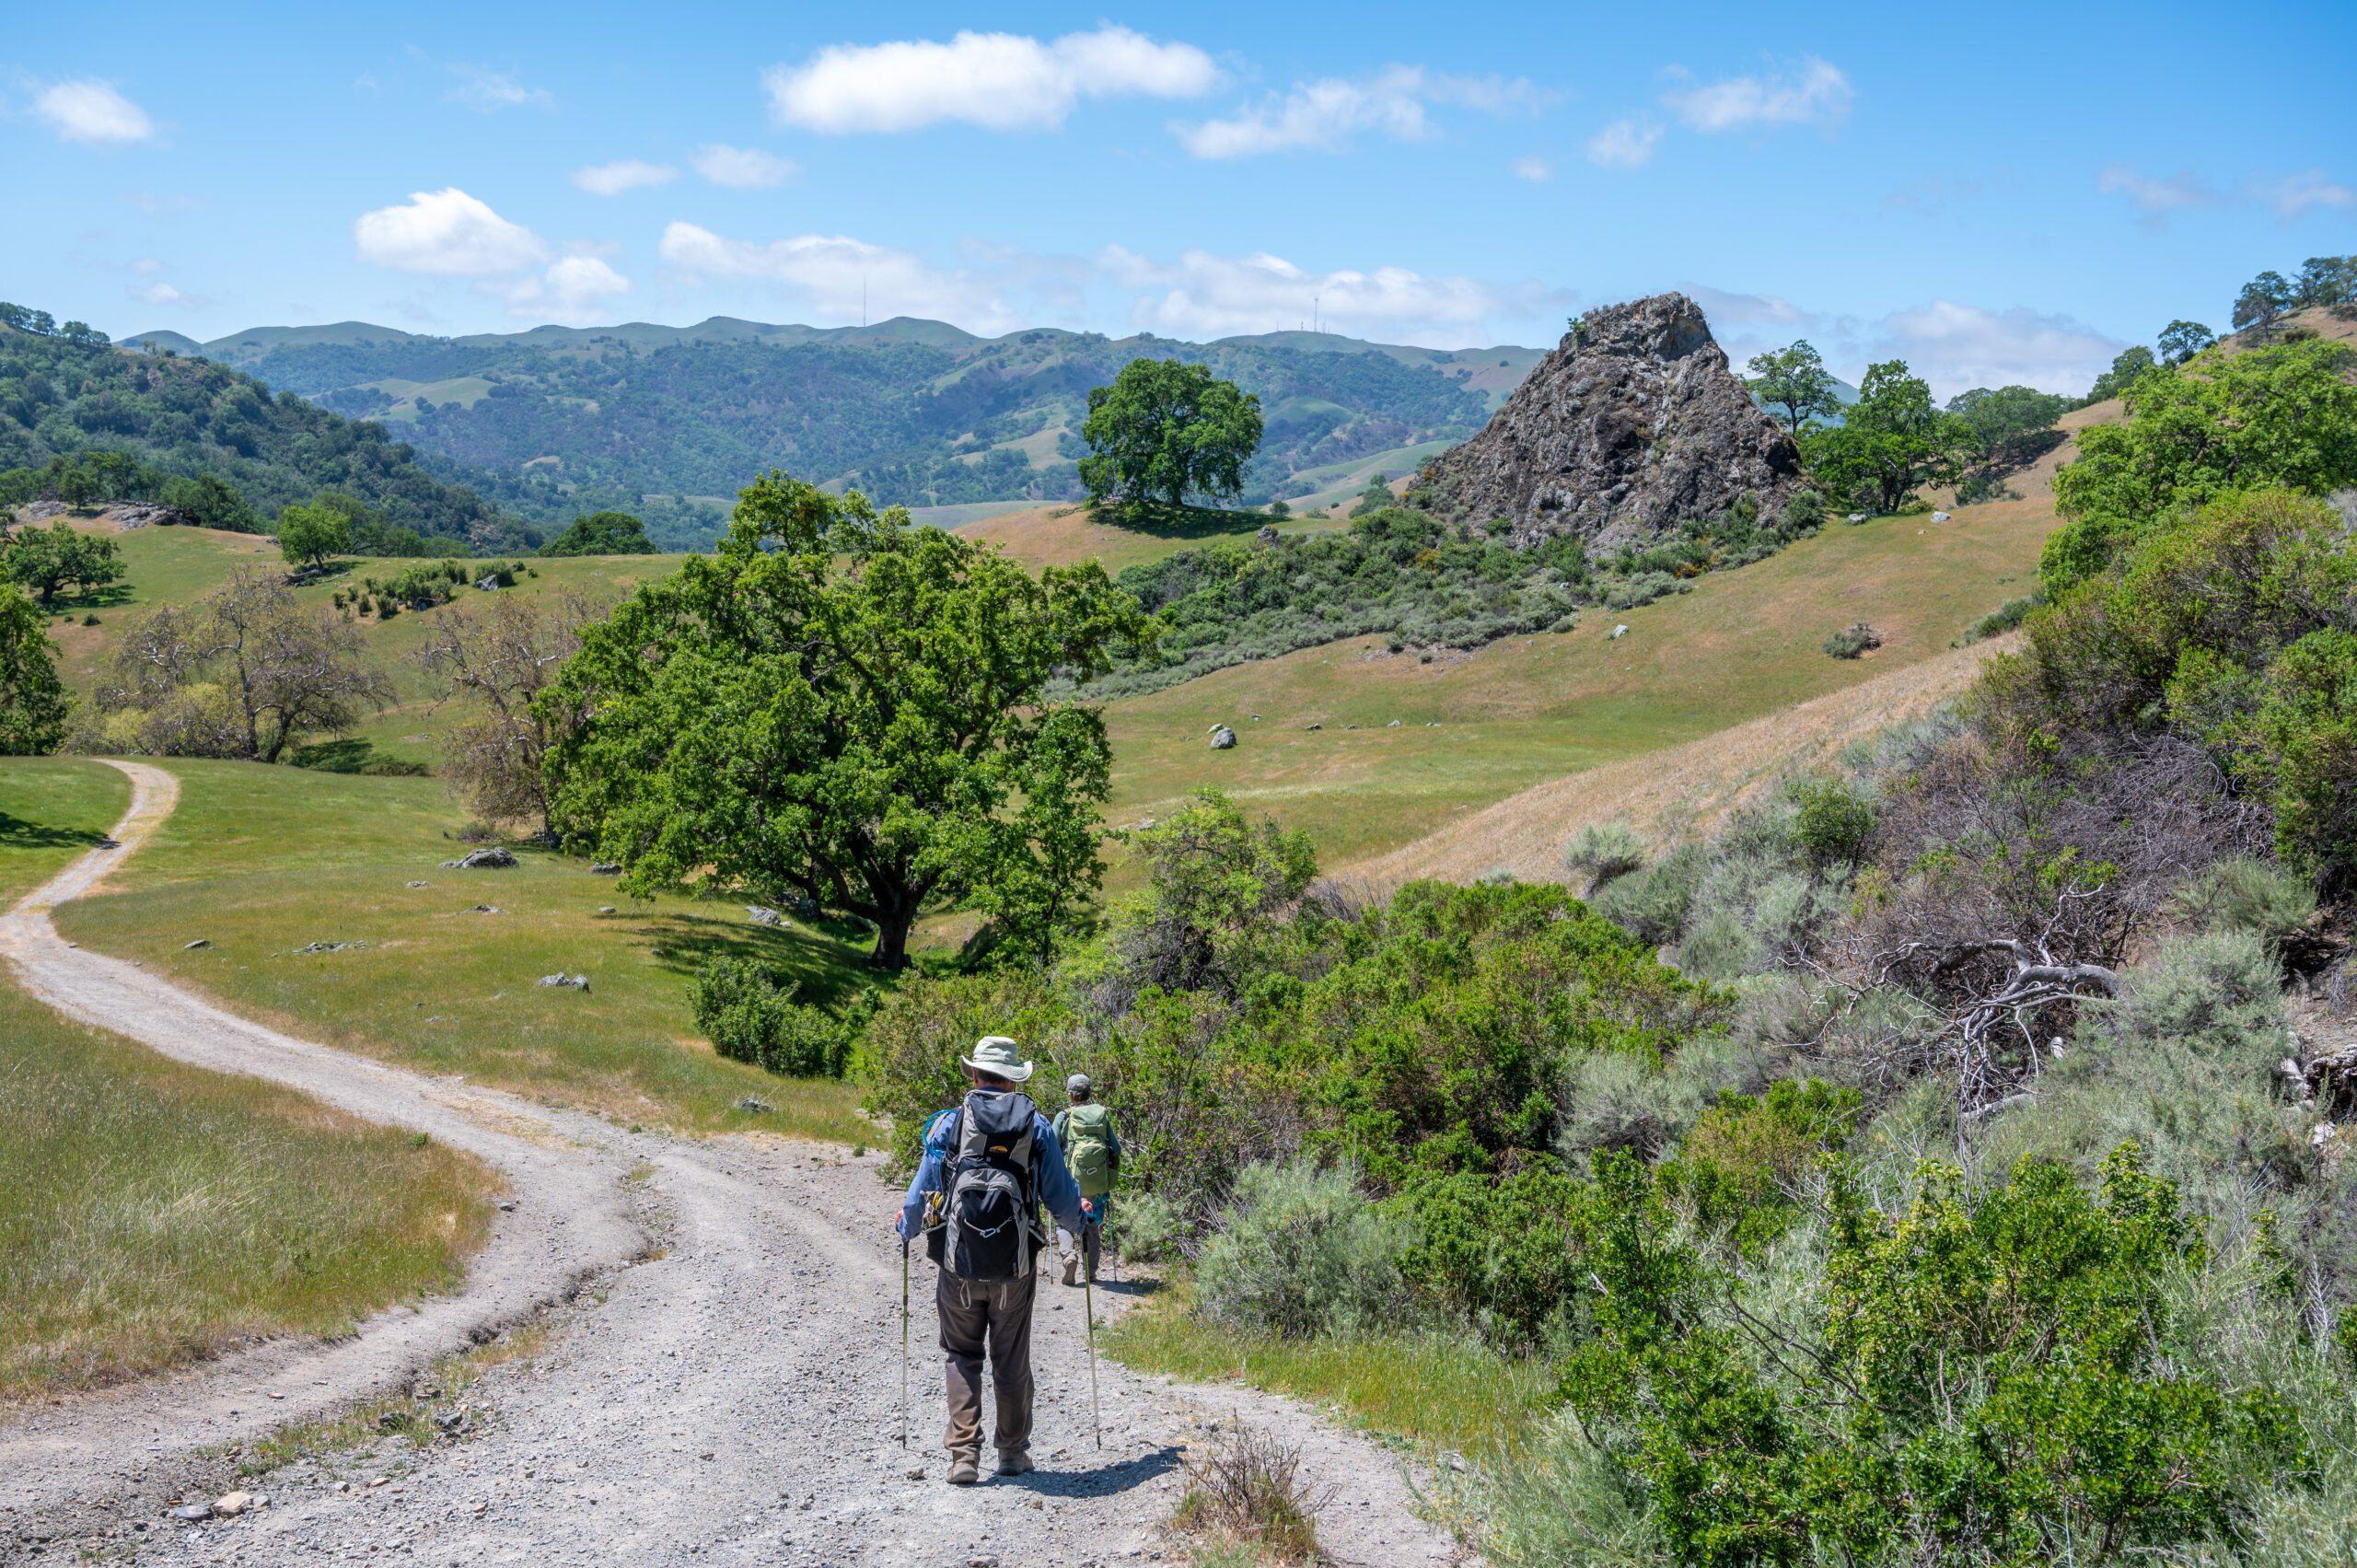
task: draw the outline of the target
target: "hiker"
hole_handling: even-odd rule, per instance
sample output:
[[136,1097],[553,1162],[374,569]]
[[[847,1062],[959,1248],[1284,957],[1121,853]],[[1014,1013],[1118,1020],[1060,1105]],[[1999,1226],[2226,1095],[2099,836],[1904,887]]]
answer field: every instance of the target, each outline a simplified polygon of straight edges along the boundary
[[1074,1285],[1076,1271],[1085,1264],[1087,1280],[1096,1279],[1110,1191],[1122,1157],[1122,1147],[1108,1108],[1095,1101],[1093,1083],[1086,1074],[1075,1074],[1067,1078],[1068,1107],[1055,1116],[1051,1128],[1065,1156],[1082,1200],[1083,1229],[1067,1249],[1068,1231],[1059,1226],[1055,1238],[1062,1262],[1062,1284]]
[[1013,1040],[992,1035],[959,1060],[972,1088],[962,1106],[935,1114],[923,1129],[922,1160],[906,1193],[897,1227],[904,1241],[923,1232],[929,1255],[939,1266],[935,1300],[946,1365],[948,1481],[968,1486],[979,1480],[981,1386],[986,1347],[995,1397],[994,1441],[999,1476],[1016,1476],[1034,1469],[1029,1451],[1034,1391],[1029,1352],[1038,1253],[1046,1243],[1038,1214],[1043,1202],[1058,1225],[1078,1233],[1084,1222],[1078,1192],[1048,1120],[1019,1088],[1034,1070]]

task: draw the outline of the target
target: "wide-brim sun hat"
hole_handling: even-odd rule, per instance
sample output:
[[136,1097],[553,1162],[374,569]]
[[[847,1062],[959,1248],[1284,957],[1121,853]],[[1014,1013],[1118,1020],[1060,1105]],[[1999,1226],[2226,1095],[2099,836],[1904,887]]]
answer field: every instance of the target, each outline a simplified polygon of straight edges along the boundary
[[960,1058],[961,1063],[970,1069],[1013,1083],[1024,1083],[1032,1074],[1035,1064],[1022,1059],[1018,1043],[1009,1037],[991,1036],[978,1040],[970,1055]]

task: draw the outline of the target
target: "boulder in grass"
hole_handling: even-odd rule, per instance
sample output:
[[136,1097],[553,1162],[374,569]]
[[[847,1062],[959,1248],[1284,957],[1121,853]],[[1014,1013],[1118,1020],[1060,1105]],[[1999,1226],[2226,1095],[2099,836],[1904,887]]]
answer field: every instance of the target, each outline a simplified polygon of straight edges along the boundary
[[755,924],[772,927],[783,927],[790,925],[790,922],[779,910],[765,906],[746,906],[749,920]]
[[1233,749],[1238,742],[1235,730],[1224,725],[1213,726],[1211,732],[1210,747],[1214,749]]
[[586,993],[590,989],[590,980],[586,974],[572,975],[560,971],[554,974],[540,977],[538,982],[540,987],[575,989]]
[[461,858],[442,863],[443,868],[453,869],[493,869],[515,867],[519,862],[510,851],[501,846],[492,845],[472,851]]
[[602,876],[619,876],[622,869],[619,863],[596,863],[590,867],[592,874]]

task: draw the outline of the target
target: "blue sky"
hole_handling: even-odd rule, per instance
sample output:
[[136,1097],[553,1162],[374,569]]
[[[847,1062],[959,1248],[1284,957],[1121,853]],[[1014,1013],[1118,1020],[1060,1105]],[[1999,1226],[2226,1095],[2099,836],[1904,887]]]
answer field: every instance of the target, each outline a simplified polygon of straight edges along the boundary
[[1430,345],[1551,343],[1582,307],[1678,286],[1696,295],[1736,354],[1805,334],[1852,379],[1870,357],[1904,355],[1943,392],[2012,380],[2077,391],[2118,348],[2183,315],[2221,326],[2236,286],[2258,270],[2357,250],[2357,146],[2347,103],[2357,5],[2245,3],[2238,6],[781,6],[312,7],[45,6],[18,15],[0,41],[0,160],[12,216],[0,238],[0,296],[122,333],[168,327],[202,339],[251,325],[358,319],[439,333],[730,315],[835,325],[910,313],[990,332],[1039,324],[1199,337],[1304,325]]

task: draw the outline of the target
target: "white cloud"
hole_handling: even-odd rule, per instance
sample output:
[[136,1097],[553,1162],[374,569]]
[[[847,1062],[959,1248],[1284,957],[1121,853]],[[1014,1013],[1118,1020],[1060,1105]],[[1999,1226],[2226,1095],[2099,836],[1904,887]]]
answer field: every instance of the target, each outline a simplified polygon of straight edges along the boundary
[[[1837,123],[1846,116],[1856,93],[1844,74],[1829,62],[1812,55],[1802,57],[1798,75],[1745,75],[1665,92],[1661,101],[1691,129],[1709,134],[1763,126]],[[1680,70],[1672,74],[1691,81],[1690,75]]]
[[1300,149],[1343,151],[1357,132],[1377,132],[1402,142],[1421,139],[1432,133],[1426,104],[1449,104],[1499,114],[1535,110],[1543,97],[1527,81],[1450,76],[1428,73],[1422,66],[1392,65],[1366,78],[1326,78],[1295,86],[1288,94],[1271,96],[1226,118],[1172,127],[1189,152],[1200,159],[1225,159]]
[[160,281],[129,292],[134,300],[155,307],[184,307],[194,303],[181,291],[168,283]]
[[2022,307],[1994,311],[1937,299],[1928,306],[1886,315],[1868,331],[1863,351],[1870,359],[1905,358],[1913,372],[1930,381],[1935,395],[1943,400],[1972,387],[2022,384],[2054,392],[2081,393],[2126,345],[2065,316],[2039,313]]
[[1604,127],[1586,142],[1585,151],[1589,162],[1607,168],[1633,168],[1647,164],[1663,133],[1661,127],[1625,117]]
[[91,78],[56,82],[37,92],[32,111],[63,140],[99,145],[143,142],[153,138],[156,127],[148,115],[107,83]]
[[1199,96],[1214,84],[1218,73],[1209,55],[1190,44],[1160,42],[1125,28],[1109,25],[1088,33],[1073,33],[1048,42],[1025,35],[962,31],[946,43],[920,40],[824,48],[801,66],[772,66],[762,77],[774,117],[783,123],[822,133],[904,132],[951,120],[998,131],[1057,129],[1082,98],[1140,96],[1169,99]]
[[693,225],[676,221],[667,226],[658,247],[662,261],[694,278],[754,280],[780,286],[821,319],[878,319],[901,315],[946,319],[980,332],[1002,332],[1025,324],[987,278],[967,271],[937,269],[917,255],[842,236],[803,235],[763,243],[723,237]]
[[526,87],[511,74],[492,71],[479,66],[453,64],[444,66],[457,80],[447,97],[479,112],[489,113],[514,107],[553,108],[555,99],[547,89]]
[[793,161],[759,149],[749,149],[716,144],[700,146],[690,159],[699,175],[713,184],[734,189],[766,189],[780,186],[798,173],[798,166]]
[[151,258],[144,258],[132,261],[126,269],[134,275],[146,276],[154,275],[163,270],[163,263],[158,260]]
[[1708,285],[1689,284],[1682,290],[1702,308],[1716,336],[1724,336],[1723,329],[1731,326],[1775,325],[1780,326],[1805,324],[1812,318],[1792,302],[1780,296],[1724,291]]
[[2254,192],[2287,221],[2300,217],[2311,208],[2325,208],[2344,212],[2357,208],[2357,191],[2347,184],[2328,179],[2321,170],[2312,170],[2258,185]]
[[1542,182],[1551,180],[1553,172],[1550,163],[1545,158],[1537,155],[1526,155],[1513,160],[1509,168],[1517,178],[1533,182]]
[[546,244],[527,228],[502,218],[485,203],[454,186],[436,192],[413,192],[408,203],[365,213],[354,225],[354,244],[362,259],[397,271],[448,276],[482,276],[517,272],[537,264],[548,255]]
[[630,281],[603,260],[587,254],[574,254],[554,261],[541,276],[526,278],[506,291],[509,313],[516,317],[577,326],[598,324],[610,317],[607,302],[631,289]]
[[2125,166],[2114,164],[2102,170],[2097,182],[2102,192],[2122,195],[2142,213],[2145,226],[2157,228],[2163,226],[2169,215],[2179,211],[2214,205],[2223,198],[2191,171],[2182,171],[2166,179],[2143,176]]
[[1380,335],[1434,346],[1461,344],[1494,314],[1529,303],[1466,277],[1428,275],[1399,267],[1313,272],[1265,252],[1228,258],[1196,249],[1167,263],[1114,246],[1102,252],[1099,264],[1115,281],[1140,291],[1132,318],[1137,325],[1173,336],[1214,337],[1288,329],[1309,319],[1313,307],[1332,330],[1360,335]]
[[571,183],[582,190],[599,196],[613,197],[638,189],[660,186],[676,179],[679,171],[675,167],[637,159],[621,159],[600,165],[587,166],[575,170],[570,177]]

